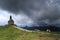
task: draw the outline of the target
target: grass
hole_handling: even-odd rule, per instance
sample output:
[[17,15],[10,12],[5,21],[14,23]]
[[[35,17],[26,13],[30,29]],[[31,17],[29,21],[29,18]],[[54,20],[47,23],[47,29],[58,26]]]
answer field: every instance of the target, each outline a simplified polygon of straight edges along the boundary
[[0,40],[60,40],[60,32],[50,32],[52,33],[42,31],[38,32],[39,31],[30,32],[22,31],[18,29],[13,27],[14,26],[3,26],[5,27],[0,27]]

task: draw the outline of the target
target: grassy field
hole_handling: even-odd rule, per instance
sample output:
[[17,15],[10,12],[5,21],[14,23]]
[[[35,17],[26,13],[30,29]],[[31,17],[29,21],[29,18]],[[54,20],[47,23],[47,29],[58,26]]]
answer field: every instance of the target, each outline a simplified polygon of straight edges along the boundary
[[22,31],[14,27],[10,26],[5,26],[7,27],[0,27],[0,40],[60,40],[60,32],[50,32],[52,33],[40,31],[39,33],[38,31],[30,32]]

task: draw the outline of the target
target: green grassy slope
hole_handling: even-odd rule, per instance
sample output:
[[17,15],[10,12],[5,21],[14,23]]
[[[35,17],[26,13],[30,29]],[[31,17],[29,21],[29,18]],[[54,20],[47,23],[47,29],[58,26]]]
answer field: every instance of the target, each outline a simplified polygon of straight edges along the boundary
[[0,27],[0,40],[60,40],[60,32],[53,32],[51,33],[45,32],[39,31],[41,32],[34,31],[36,32],[30,32],[22,31],[14,27],[7,26],[5,27]]

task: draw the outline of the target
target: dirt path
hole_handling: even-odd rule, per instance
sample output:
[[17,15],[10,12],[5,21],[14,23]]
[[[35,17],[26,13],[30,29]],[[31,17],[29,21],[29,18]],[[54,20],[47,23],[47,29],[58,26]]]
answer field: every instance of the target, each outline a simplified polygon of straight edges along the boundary
[[19,27],[13,26],[16,28],[20,30],[29,32],[33,32],[34,31],[27,30]]

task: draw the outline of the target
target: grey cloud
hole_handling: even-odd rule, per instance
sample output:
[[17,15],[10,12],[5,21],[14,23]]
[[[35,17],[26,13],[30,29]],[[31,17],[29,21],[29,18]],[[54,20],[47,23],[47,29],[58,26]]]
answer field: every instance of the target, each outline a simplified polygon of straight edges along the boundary
[[[60,19],[60,0],[0,0],[0,8],[1,8],[8,11],[13,13],[16,14],[21,14],[20,11],[21,11],[25,12],[23,14],[27,15],[28,17],[32,19],[35,23],[40,24],[41,21],[44,20],[44,22],[52,23],[53,21],[55,24],[55,21]],[[47,22],[47,20],[48,20],[48,21]]]

